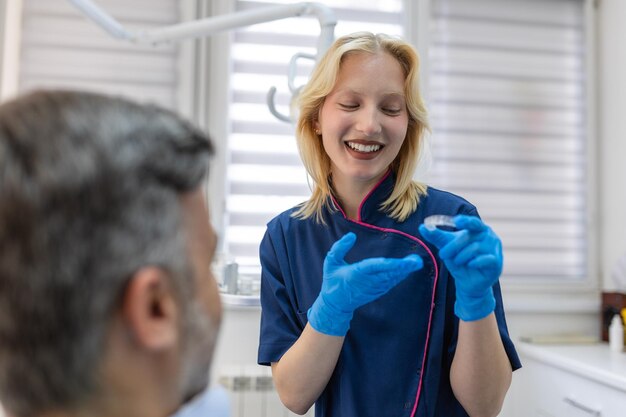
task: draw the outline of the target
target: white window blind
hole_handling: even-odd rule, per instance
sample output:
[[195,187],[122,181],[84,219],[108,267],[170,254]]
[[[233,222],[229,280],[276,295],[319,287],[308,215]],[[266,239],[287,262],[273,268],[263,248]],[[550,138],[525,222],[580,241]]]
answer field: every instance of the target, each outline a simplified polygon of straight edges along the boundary
[[432,185],[460,194],[477,205],[483,217],[503,239],[505,254],[504,278],[574,280],[586,278],[588,262],[587,200],[587,167],[585,35],[584,0],[434,0],[431,5],[431,24],[429,58],[429,107],[433,132],[433,152],[435,159],[430,179]]
[[[79,89],[126,96],[137,100],[154,102],[173,109],[177,107],[178,51],[177,43],[156,47],[136,45],[111,37],[83,15],[66,0],[23,0],[22,39],[19,78],[19,91],[37,88],[62,88]],[[145,29],[173,24],[179,21],[179,5],[177,0],[98,0],[97,4],[131,30]]]
[[[573,281],[586,278],[588,264],[587,191],[586,104],[584,0],[431,0],[430,15],[411,25],[430,24],[428,51],[419,51],[428,62],[428,105],[433,132],[431,139],[434,161],[427,180],[431,185],[457,193],[477,205],[482,216],[502,238],[505,246],[505,279]],[[258,247],[267,221],[280,212],[306,199],[310,194],[305,173],[297,153],[292,126],[275,120],[265,106],[265,94],[271,85],[279,87],[278,101],[285,113],[289,97],[286,86],[287,63],[292,54],[299,51],[313,52],[319,27],[313,19],[289,19],[242,29],[236,32],[232,52],[233,65],[230,137],[228,143],[227,187],[224,249],[235,257],[243,272],[258,272]],[[335,9],[339,20],[336,36],[361,30],[402,35],[403,1],[324,1]],[[278,3],[237,1],[238,10]],[[301,72],[303,83],[310,68],[303,65]]]
[[[312,18],[291,18],[247,27],[235,32],[231,53],[233,73],[231,79],[232,100],[230,104],[231,133],[228,139],[227,185],[224,250],[238,261],[240,272],[254,274],[259,272],[258,247],[268,221],[277,214],[307,199],[310,193],[305,172],[297,152],[293,126],[277,120],[270,114],[266,104],[266,93],[272,85],[278,88],[277,105],[286,114],[290,97],[287,85],[287,69],[290,58],[297,52],[315,53],[319,22]],[[401,0],[354,0],[332,1],[320,1],[333,8],[339,21],[335,32],[336,36],[363,30],[401,35],[402,31]],[[287,1],[236,1],[236,9],[241,10],[291,2]],[[301,61],[300,84],[305,82],[313,64]]]

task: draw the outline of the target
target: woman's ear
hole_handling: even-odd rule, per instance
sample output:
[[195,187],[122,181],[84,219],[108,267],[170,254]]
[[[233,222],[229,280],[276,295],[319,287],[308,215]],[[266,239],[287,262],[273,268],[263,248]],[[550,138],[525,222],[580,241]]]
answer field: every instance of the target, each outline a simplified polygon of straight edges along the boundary
[[319,122],[319,120],[314,120],[312,123],[312,125],[314,129],[316,135],[321,135],[321,126]]
[[178,343],[179,331],[180,312],[166,272],[159,268],[150,266],[141,268],[133,274],[124,294],[122,310],[122,316],[136,343],[143,348],[156,351],[167,349],[174,346]]

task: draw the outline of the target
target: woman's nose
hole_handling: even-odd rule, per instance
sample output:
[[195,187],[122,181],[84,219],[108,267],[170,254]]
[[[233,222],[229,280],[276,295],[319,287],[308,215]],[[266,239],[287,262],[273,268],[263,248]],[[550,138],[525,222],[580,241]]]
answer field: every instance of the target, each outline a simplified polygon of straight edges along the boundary
[[382,129],[381,124],[379,118],[378,110],[365,107],[359,111],[356,127],[357,130],[361,132],[368,137],[374,137],[380,134]]

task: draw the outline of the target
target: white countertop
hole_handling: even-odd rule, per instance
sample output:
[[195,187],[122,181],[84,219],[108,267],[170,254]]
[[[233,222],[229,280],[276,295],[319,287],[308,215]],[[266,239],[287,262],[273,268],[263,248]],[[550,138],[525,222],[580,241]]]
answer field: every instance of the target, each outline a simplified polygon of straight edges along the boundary
[[260,308],[260,299],[259,295],[241,295],[224,293],[220,292],[221,300],[225,308],[235,307],[252,308]]
[[626,392],[626,352],[611,352],[607,343],[583,344],[585,345],[534,344],[522,342],[516,342],[516,348],[521,356],[533,359],[584,377]]

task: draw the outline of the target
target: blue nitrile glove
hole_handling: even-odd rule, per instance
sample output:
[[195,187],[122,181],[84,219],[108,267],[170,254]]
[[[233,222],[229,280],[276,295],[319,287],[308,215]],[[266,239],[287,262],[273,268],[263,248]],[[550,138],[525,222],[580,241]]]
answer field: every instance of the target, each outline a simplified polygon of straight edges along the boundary
[[482,319],[494,311],[496,302],[493,293],[492,287],[498,280],[502,271],[503,258],[501,241],[497,235],[477,217],[464,215],[458,215],[453,218],[458,231],[447,231],[439,229],[429,230],[424,225],[420,225],[419,230],[424,238],[439,248],[439,255],[454,278],[456,286],[455,314],[464,321],[473,321]]
[[417,255],[409,255],[404,258],[370,258],[351,264],[345,263],[344,258],[356,242],[356,234],[348,233],[332,245],[325,259],[323,267],[323,280],[321,290],[319,295],[308,312],[308,320],[312,327],[318,332],[334,336],[344,336],[347,332],[355,309],[378,298],[387,292],[411,273],[423,267],[423,260]]

